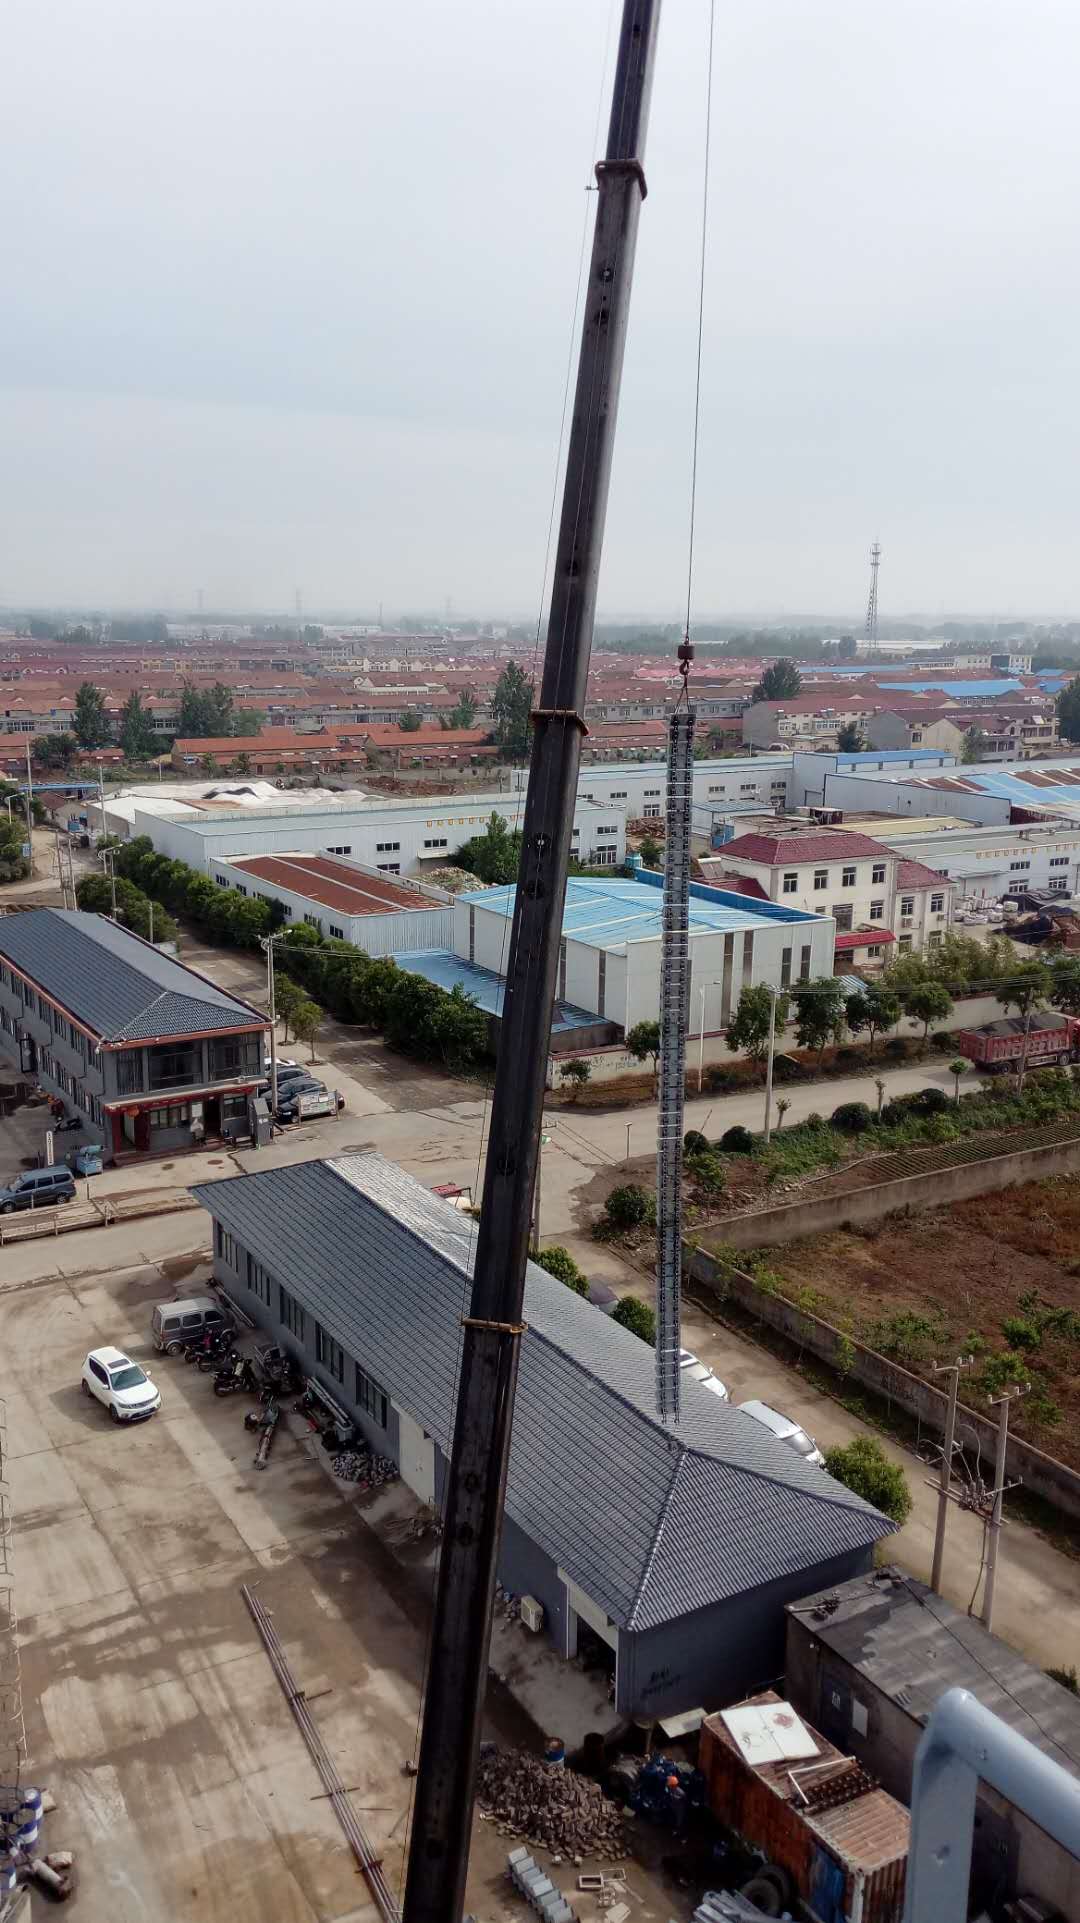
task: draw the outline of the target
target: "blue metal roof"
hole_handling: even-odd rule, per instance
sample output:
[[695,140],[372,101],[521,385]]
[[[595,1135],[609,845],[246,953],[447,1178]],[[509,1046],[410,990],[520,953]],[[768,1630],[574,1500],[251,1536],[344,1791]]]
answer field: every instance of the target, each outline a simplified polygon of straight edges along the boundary
[[[643,871],[633,880],[572,877],[568,882],[562,930],[566,938],[592,946],[608,948],[632,941],[657,939],[662,933],[662,876]],[[816,919],[809,913],[754,900],[735,893],[697,883],[690,885],[689,926],[690,935],[743,930],[778,920],[806,923]],[[513,916],[516,889],[514,885],[466,893],[457,899],[507,917]]]
[[1006,693],[1020,691],[1023,683],[1015,679],[996,679],[958,680],[949,676],[915,681],[897,682],[882,680],[877,684],[882,688],[911,692],[934,691],[961,698],[980,698],[993,699]]
[[[457,986],[473,998],[479,1008],[488,1015],[501,1017],[505,984],[500,976],[445,950],[424,950],[394,956],[395,963],[400,969],[420,976],[449,993]],[[601,1019],[597,1014],[557,999],[553,1007],[552,1034],[594,1024]]]

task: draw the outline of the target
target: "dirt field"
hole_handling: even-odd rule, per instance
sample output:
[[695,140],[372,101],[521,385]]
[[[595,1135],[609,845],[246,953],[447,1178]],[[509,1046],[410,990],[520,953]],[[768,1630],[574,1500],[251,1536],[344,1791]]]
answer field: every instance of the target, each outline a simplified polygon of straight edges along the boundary
[[974,1349],[977,1366],[964,1377],[964,1400],[989,1394],[1013,1380],[1030,1381],[1033,1389],[1014,1411],[1013,1426],[1060,1459],[1080,1469],[1080,1178],[1067,1176],[983,1196],[859,1230],[843,1230],[764,1253],[764,1260],[790,1294],[829,1320],[921,1374],[933,1360]]

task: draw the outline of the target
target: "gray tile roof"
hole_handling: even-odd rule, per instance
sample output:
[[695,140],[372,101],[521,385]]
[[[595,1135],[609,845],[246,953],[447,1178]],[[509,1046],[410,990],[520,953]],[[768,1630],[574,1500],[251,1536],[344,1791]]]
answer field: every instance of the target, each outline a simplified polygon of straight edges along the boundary
[[[871,1544],[893,1528],[877,1511],[791,1452],[757,1422],[690,1383],[684,1389],[681,1427],[668,1432],[653,1414],[653,1351],[538,1267],[529,1264],[506,1512],[619,1626],[640,1631]],[[466,1306],[477,1225],[379,1155],[362,1154],[293,1165],[195,1187],[192,1192],[449,1454],[463,1310]]]
[[940,1696],[950,1687],[961,1687],[1074,1776],[1080,1777],[1080,1699],[971,1617],[897,1567],[886,1567],[788,1606],[788,1611],[826,1648],[833,1651],[913,1719],[923,1725]]
[[12,962],[44,992],[97,1035],[111,1039],[148,1040],[251,1026],[266,1019],[256,1010],[102,915],[46,908],[0,917],[0,959]]

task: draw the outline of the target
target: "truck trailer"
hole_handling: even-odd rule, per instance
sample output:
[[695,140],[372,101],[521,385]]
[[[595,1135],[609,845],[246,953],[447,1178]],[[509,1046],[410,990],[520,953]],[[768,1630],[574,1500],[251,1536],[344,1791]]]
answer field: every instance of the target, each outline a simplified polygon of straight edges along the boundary
[[955,1031],[953,1036],[958,1052],[987,1073],[1018,1069],[1022,1063],[1028,1069],[1067,1063],[1080,1059],[1080,1020],[1054,1011],[1041,1011],[1030,1015],[1004,1018],[978,1027]]

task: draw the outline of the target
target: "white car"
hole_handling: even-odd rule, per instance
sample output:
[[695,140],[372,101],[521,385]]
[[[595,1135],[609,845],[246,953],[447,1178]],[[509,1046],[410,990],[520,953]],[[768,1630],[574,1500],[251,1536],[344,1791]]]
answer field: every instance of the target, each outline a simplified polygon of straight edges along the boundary
[[148,1417],[161,1408],[161,1397],[150,1376],[124,1353],[114,1347],[103,1347],[88,1353],[82,1369],[81,1386],[83,1394],[93,1396],[106,1406],[113,1421],[118,1422]]
[[739,1404],[738,1408],[758,1421],[805,1460],[815,1466],[824,1466],[824,1456],[813,1439],[800,1425],[765,1403],[752,1399]]
[[729,1399],[729,1393],[726,1387],[713,1371],[690,1351],[680,1349],[680,1368],[684,1379],[693,1381],[726,1403]]

